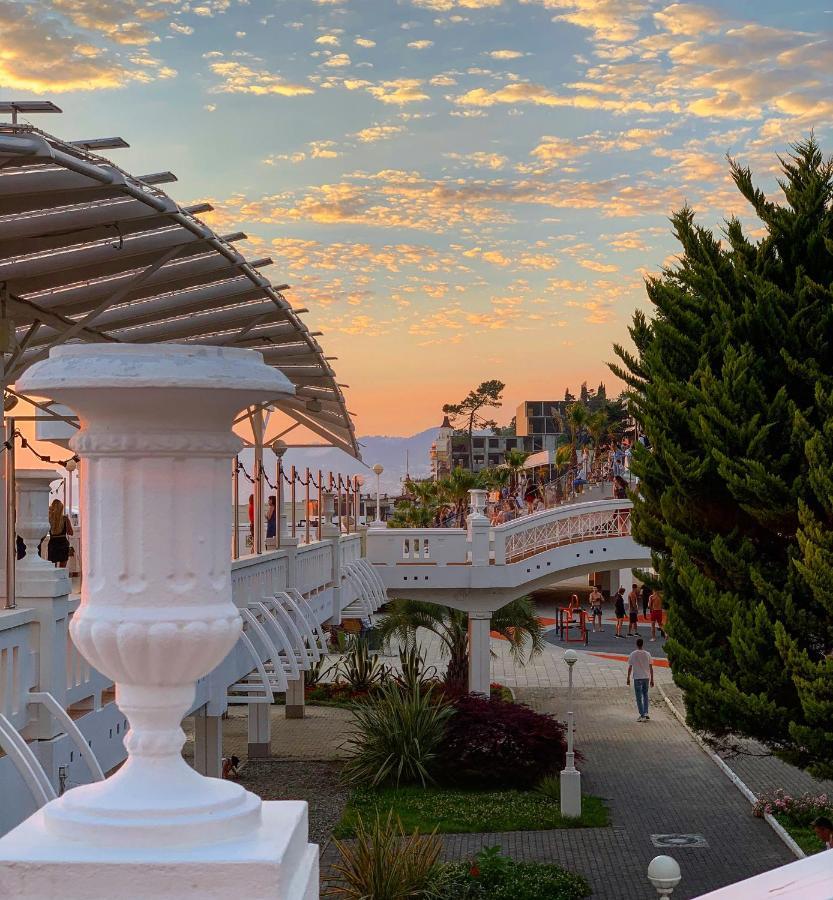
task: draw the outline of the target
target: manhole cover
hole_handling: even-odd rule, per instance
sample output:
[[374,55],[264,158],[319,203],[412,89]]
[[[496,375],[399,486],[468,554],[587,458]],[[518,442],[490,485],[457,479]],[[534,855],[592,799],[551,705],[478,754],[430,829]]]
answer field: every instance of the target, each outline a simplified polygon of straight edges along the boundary
[[708,844],[704,836],[699,834],[652,834],[651,839],[653,846],[662,848],[677,847],[708,847]]

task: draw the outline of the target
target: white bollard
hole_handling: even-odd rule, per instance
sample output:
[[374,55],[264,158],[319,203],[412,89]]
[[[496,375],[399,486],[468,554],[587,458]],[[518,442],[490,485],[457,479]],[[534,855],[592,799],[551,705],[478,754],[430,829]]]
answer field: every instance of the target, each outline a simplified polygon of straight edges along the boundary
[[681,872],[679,864],[672,857],[665,855],[659,855],[650,862],[647,873],[648,879],[656,890],[659,897],[670,897],[674,890],[681,880]]

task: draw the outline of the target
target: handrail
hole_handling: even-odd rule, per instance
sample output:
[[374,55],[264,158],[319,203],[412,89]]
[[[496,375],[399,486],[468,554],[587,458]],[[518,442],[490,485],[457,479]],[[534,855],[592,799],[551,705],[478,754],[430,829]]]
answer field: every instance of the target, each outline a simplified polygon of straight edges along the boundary
[[494,528],[494,560],[496,565],[510,564],[556,547],[602,537],[629,537],[631,533],[631,503],[627,500],[598,501],[550,510]]

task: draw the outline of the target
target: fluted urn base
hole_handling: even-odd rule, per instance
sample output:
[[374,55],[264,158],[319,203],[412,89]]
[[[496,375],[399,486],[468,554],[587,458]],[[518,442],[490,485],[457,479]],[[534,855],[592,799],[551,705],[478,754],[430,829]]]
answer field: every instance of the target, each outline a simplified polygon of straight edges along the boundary
[[166,759],[146,762],[132,756],[115,777],[97,783],[76,787],[42,809],[44,826],[51,835],[73,841],[85,841],[96,847],[131,848],[150,844],[185,847],[198,843],[202,845],[242,838],[255,832],[261,823],[261,799],[238,784],[218,779],[207,779],[197,773],[181,758],[177,761]]
[[45,824],[47,806],[0,840],[0,896],[7,900],[44,900],[49,897],[64,900],[111,900],[118,897],[133,900],[236,900],[315,900],[318,896],[318,846],[308,843],[307,803],[297,801],[263,802],[261,823],[244,838],[231,838],[220,844],[201,844],[188,847],[168,846],[161,840],[147,848],[117,848],[57,838]]

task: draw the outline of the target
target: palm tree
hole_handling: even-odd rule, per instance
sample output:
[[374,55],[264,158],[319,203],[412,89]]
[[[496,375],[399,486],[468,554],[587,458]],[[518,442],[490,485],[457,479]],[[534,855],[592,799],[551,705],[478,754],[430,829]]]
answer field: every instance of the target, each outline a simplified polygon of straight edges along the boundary
[[522,450],[512,449],[505,452],[505,463],[510,472],[511,489],[514,491],[517,484],[518,473],[523,470],[524,465],[530,454]]
[[[418,629],[425,628],[440,638],[449,657],[445,678],[446,686],[465,689],[468,676],[468,615],[463,611],[425,601],[397,599],[387,605],[386,614],[377,625],[381,638],[387,642],[394,640],[406,647],[415,645]],[[524,663],[542,651],[544,646],[543,630],[530,597],[523,596],[492,613],[490,628],[508,641],[511,655],[519,662]]]
[[590,415],[587,420],[586,427],[593,443],[593,459],[591,462],[595,461],[598,451],[601,439],[607,428],[607,416],[603,410],[598,410]]
[[571,456],[571,464],[576,468],[578,459],[577,452],[577,444],[580,436],[587,426],[589,417],[588,411],[583,404],[576,402],[571,405],[567,411],[567,423],[570,434]]
[[438,483],[438,491],[441,499],[455,507],[457,523],[459,527],[465,527],[469,498],[469,491],[481,487],[482,481],[479,475],[466,469],[458,467]]

